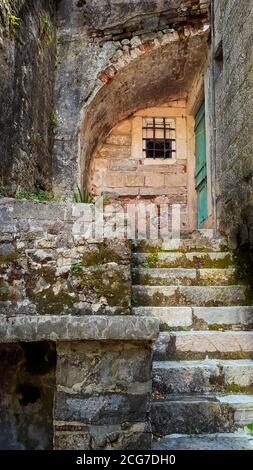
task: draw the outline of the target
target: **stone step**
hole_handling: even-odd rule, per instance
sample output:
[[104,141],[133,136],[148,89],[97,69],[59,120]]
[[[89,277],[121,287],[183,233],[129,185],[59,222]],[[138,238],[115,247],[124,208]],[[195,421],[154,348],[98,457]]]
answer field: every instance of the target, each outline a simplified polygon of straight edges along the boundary
[[133,281],[135,284],[152,285],[221,285],[219,286],[236,283],[235,269],[231,268],[227,269],[196,269],[174,268],[134,268],[132,271]]
[[245,305],[247,302],[246,291],[246,287],[234,285],[228,286],[163,286],[135,285],[132,287],[133,297],[132,304],[140,306],[222,306]]
[[244,395],[240,394],[236,395],[182,395],[173,396],[168,400],[154,400],[152,404],[151,415],[152,430],[155,436],[163,436],[175,433],[205,433],[228,432],[233,432],[241,428],[245,428],[248,424],[253,422],[253,395]]
[[153,390],[155,395],[164,398],[168,398],[170,394],[176,394],[183,393],[187,394],[194,393],[208,393],[213,392],[236,393],[253,393],[253,360],[248,359],[244,360],[217,360],[183,361],[153,362]]
[[235,332],[229,331],[222,332],[218,331],[180,331],[171,333],[164,332],[160,334],[153,347],[155,361],[162,361],[194,359],[203,359],[207,357],[219,359],[244,359],[253,357],[253,331],[239,331]]
[[227,250],[226,241],[222,238],[214,238],[204,237],[200,236],[200,237],[187,238],[183,238],[177,239],[178,238],[171,239],[167,241],[159,240],[144,240],[138,241],[133,243],[133,250],[137,252],[146,252],[150,253],[158,251],[180,251],[184,252],[195,251],[210,251],[217,252]]
[[160,319],[160,329],[163,330],[174,328],[189,328],[198,330],[203,329],[216,330],[239,329],[244,329],[244,330],[253,328],[253,306],[215,307],[162,307],[147,306],[143,307],[135,307],[131,310],[134,315],[154,317]]
[[153,441],[152,450],[207,450],[215,451],[222,450],[253,450],[253,437],[241,432],[236,432],[234,433],[219,433],[194,435],[184,434],[173,434],[165,437],[154,443]]
[[149,268],[174,268],[178,267],[187,268],[213,268],[222,269],[227,268],[233,265],[232,253],[226,252],[188,252],[184,253],[176,251],[174,252],[138,253],[132,253],[133,265]]

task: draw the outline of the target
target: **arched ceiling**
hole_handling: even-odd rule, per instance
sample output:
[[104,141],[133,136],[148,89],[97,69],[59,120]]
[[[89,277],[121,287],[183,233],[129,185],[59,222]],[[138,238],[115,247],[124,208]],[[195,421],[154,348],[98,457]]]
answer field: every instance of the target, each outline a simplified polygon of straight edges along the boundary
[[186,39],[167,44],[136,59],[117,73],[108,83],[103,86],[85,110],[83,123],[81,131],[81,141],[80,168],[83,174],[86,175],[91,158],[98,144],[102,143],[115,124],[140,109],[160,104],[172,99],[180,98],[189,92],[196,74],[205,60],[207,52],[207,34],[203,33]]

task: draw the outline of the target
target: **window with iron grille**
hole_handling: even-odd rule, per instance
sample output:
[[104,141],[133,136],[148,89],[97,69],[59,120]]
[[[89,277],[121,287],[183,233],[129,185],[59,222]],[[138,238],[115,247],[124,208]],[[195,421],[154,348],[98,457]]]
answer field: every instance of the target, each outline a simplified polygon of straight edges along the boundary
[[143,149],[144,157],[153,159],[160,158],[166,159],[175,157],[176,151],[176,143],[175,120],[169,118],[165,118],[149,117],[147,118],[143,118]]

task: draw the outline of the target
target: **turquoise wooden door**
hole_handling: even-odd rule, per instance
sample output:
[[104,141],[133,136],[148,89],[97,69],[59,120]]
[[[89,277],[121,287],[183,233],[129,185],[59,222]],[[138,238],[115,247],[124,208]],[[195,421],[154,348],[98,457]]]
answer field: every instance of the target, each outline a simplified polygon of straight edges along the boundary
[[206,158],[206,138],[205,115],[205,107],[204,102],[195,117],[195,131],[196,153],[196,175],[195,175],[197,195],[197,219],[198,227],[200,228],[208,217],[207,200],[207,181]]

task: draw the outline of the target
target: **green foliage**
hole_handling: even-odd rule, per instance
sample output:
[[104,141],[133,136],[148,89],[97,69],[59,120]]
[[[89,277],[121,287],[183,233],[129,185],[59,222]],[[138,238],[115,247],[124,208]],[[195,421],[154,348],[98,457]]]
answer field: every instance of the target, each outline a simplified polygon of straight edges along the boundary
[[12,14],[9,16],[10,28],[12,33],[15,34],[17,28],[20,24],[21,18],[18,17]]
[[251,433],[253,436],[253,423],[250,423],[246,425],[247,428]]
[[195,434],[199,434],[198,433],[197,427],[195,423],[190,423],[187,427],[187,431],[186,429],[187,434],[191,435]]
[[31,190],[18,190],[15,195],[16,198],[19,199],[24,199],[38,201],[50,201],[54,199],[54,197],[51,192],[41,190],[36,188],[35,188]]
[[77,276],[81,275],[83,272],[84,267],[82,262],[81,261],[77,261],[73,263],[71,267],[71,273]]
[[52,22],[49,15],[44,11],[41,11],[39,14],[40,35],[44,43],[48,46],[54,42],[55,34],[55,30]]
[[58,127],[58,121],[57,116],[55,112],[52,112],[50,118],[50,130],[54,133],[55,133]]
[[154,253],[149,254],[146,260],[146,261],[143,262],[142,265],[144,268],[152,268],[156,267],[158,262],[159,262],[159,256],[158,252],[154,252]]
[[33,146],[38,146],[42,144],[43,143],[43,139],[41,135],[42,134],[36,133],[34,133],[31,137],[31,142]]
[[0,198],[6,197],[5,196],[5,191],[4,187],[0,184]]
[[77,190],[75,191],[73,196],[74,200],[74,202],[79,203],[90,204],[94,203],[94,202],[90,195],[88,190],[86,189],[81,190],[79,186],[77,186]]

